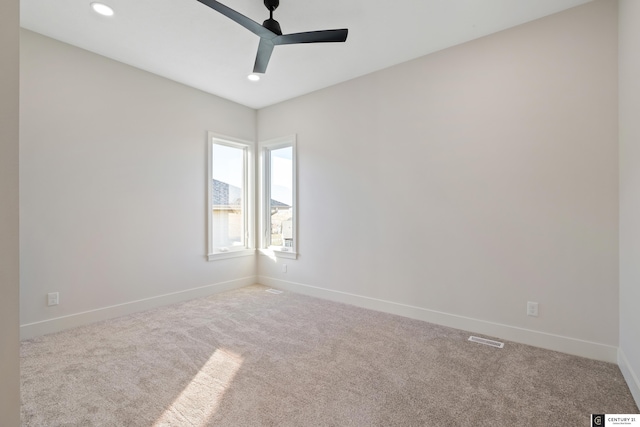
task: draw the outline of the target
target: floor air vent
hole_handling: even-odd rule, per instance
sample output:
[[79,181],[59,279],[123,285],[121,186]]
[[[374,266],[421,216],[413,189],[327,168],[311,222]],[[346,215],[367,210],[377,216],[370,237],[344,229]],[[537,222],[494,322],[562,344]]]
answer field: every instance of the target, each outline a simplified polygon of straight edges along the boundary
[[473,336],[470,336],[469,341],[494,347],[498,348],[502,348],[504,347],[504,343],[487,339]]
[[283,291],[274,289],[268,289],[265,291],[273,294],[279,294],[283,293]]

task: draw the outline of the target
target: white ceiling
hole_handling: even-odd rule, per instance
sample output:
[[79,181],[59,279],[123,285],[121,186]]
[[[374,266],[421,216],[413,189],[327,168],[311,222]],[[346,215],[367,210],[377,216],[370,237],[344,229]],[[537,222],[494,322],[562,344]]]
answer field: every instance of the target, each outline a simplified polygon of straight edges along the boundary
[[[260,108],[344,81],[582,4],[590,0],[282,0],[273,17],[280,22],[284,33],[341,28],[349,28],[347,43],[288,45],[276,47],[266,73],[258,83],[252,83],[245,78],[252,70],[259,38],[226,17],[195,0],[101,0],[116,10],[113,17],[98,16],[90,7],[91,0],[21,0],[21,24],[25,28],[136,67],[254,108]],[[269,16],[261,0],[219,0],[224,4],[260,23]]]

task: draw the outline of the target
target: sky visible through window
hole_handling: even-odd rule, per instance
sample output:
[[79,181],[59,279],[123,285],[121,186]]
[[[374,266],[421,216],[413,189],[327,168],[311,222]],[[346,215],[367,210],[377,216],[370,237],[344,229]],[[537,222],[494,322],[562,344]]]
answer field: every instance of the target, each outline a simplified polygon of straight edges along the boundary
[[271,199],[285,204],[291,206],[293,201],[293,177],[292,156],[293,150],[291,146],[270,151],[271,155]]
[[[286,147],[270,151],[271,157],[271,198],[275,200],[288,205],[292,205],[293,192],[292,185],[293,181],[292,154],[292,147]],[[214,144],[213,149],[213,179],[226,183],[239,188],[243,188],[243,170],[241,166],[243,161],[243,150],[233,147],[218,144]]]
[[243,188],[243,174],[244,176],[243,157],[244,151],[241,149],[218,144],[213,144],[213,155],[212,175],[213,179],[232,185],[239,188]]

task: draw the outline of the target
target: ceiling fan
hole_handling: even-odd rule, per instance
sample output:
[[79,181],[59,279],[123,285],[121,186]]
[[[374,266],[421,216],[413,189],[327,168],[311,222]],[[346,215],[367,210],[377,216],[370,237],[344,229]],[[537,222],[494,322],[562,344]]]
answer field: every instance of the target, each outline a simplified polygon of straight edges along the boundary
[[345,42],[348,34],[348,29],[339,29],[316,31],[288,34],[283,35],[278,21],[273,19],[273,12],[279,5],[279,0],[264,0],[264,4],[270,13],[269,19],[265,20],[262,25],[252,20],[215,0],[197,0],[201,3],[221,13],[260,37],[258,49],[253,71],[255,73],[265,73],[274,48],[277,45],[308,43]]

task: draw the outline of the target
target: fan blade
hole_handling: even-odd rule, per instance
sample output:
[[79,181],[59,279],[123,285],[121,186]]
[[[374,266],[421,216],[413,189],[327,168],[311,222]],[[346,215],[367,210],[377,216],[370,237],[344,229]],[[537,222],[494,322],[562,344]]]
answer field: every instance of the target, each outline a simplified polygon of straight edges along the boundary
[[274,45],[296,44],[301,43],[308,43],[341,42],[347,41],[348,29],[336,29],[334,30],[327,30],[306,32],[300,33],[288,34],[275,37],[272,41]]
[[253,71],[255,73],[259,73],[263,74],[265,73],[271,56],[274,48],[274,44],[269,40],[262,38],[261,37],[256,58]]
[[224,5],[215,0],[197,0],[201,3],[217,11],[259,36],[271,39],[277,36],[276,34],[260,25],[260,24]]

